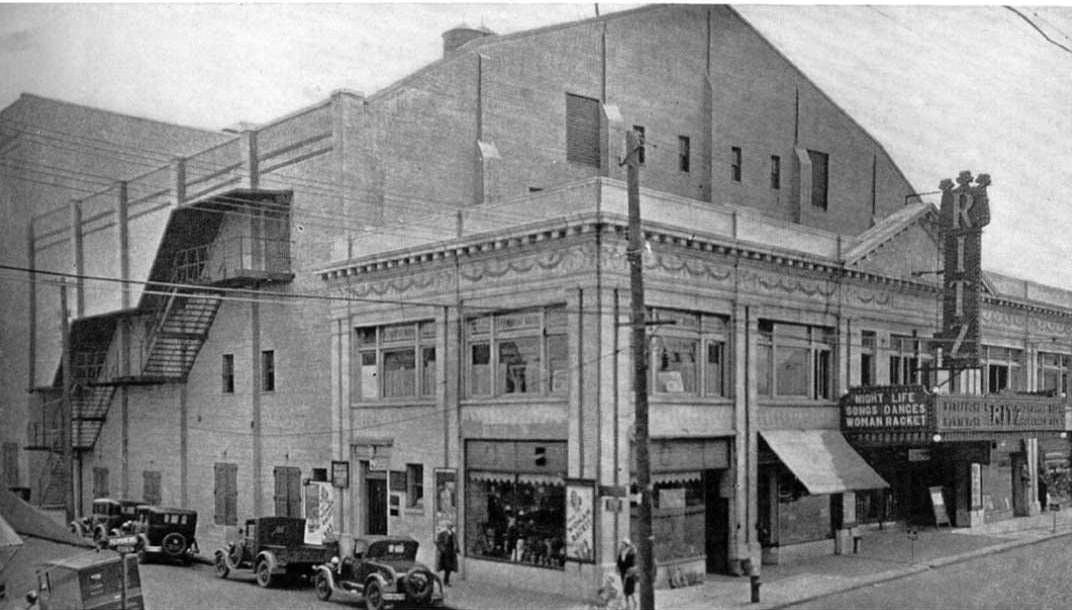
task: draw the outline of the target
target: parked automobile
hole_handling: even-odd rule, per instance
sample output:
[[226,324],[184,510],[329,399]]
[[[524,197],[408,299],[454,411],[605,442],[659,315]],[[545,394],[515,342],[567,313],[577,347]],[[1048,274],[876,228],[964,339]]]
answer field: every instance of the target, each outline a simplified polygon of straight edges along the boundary
[[242,538],[215,552],[214,562],[216,577],[226,578],[232,570],[251,569],[255,571],[257,584],[263,587],[271,587],[280,576],[290,581],[311,577],[315,566],[325,562],[330,552],[326,546],[304,543],[305,520],[301,518],[283,517],[262,517],[247,520],[244,529],[238,530]]
[[199,551],[195,536],[197,525],[197,512],[189,509],[169,507],[141,505],[137,509],[137,518],[123,524],[119,529],[118,535],[126,538],[135,537],[134,547],[141,563],[158,558],[162,558],[188,565]]
[[381,610],[390,604],[403,603],[406,607],[419,606],[442,606],[445,599],[443,584],[437,576],[423,564],[415,560],[419,545],[418,541],[408,536],[366,536],[349,539],[345,536],[336,543],[336,552],[328,563],[317,566],[314,585],[317,598],[326,601],[336,594],[342,594],[364,602],[368,610]]
[[107,608],[126,610],[144,610],[144,605],[137,559],[134,555],[124,555],[108,550],[86,552],[66,558],[44,562],[37,571],[37,588],[26,595],[26,602],[42,610],[58,609],[67,610],[83,610]]
[[85,537],[92,536],[95,541],[99,541],[116,531],[125,522],[136,519],[136,508],[146,503],[132,500],[105,498],[98,498],[93,501],[90,514],[69,523],[69,529],[77,535]]

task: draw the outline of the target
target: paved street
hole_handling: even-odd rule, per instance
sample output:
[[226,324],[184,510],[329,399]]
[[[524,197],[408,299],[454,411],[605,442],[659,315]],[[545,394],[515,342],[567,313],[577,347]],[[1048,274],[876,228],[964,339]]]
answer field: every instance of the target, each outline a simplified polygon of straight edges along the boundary
[[265,589],[257,586],[250,571],[235,572],[225,580],[216,579],[212,566],[196,563],[188,567],[154,564],[142,565],[141,570],[146,607],[156,610],[203,608],[221,608],[238,609],[255,608],[269,610],[276,609],[341,608],[346,606],[330,602],[321,602],[316,598],[312,588],[308,586],[280,587]]
[[789,607],[804,609],[850,608],[855,609],[886,609],[971,608],[975,609],[1006,608],[1052,609],[1069,607],[1069,576],[1072,572],[1072,547],[1068,538],[1058,538],[1033,545],[1018,547],[1004,552],[921,572],[910,576]]

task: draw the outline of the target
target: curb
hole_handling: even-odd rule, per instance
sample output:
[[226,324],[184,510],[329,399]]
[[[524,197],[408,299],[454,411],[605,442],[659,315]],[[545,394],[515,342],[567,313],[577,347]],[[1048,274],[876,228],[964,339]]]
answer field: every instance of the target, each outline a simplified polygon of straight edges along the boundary
[[780,610],[846,592],[850,592],[870,586],[896,580],[927,571],[969,561],[973,559],[1014,549],[1033,545],[1063,537],[1072,536],[1072,532],[1061,532],[1035,538],[1016,540],[937,559],[927,563],[916,564],[910,567],[892,570],[864,577],[848,586],[804,596],[791,601],[772,604],[754,604],[745,607],[767,610]]

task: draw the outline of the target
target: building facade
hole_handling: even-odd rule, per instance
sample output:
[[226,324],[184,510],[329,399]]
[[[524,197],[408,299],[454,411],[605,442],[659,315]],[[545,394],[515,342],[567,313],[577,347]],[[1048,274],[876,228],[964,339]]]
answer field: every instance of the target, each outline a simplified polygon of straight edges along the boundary
[[[641,163],[654,518],[658,586],[682,584],[706,573],[742,573],[745,566],[845,551],[859,527],[887,521],[926,522],[937,486],[957,527],[1039,511],[1039,472],[1068,458],[1064,414],[1072,340],[1072,293],[988,273],[980,284],[981,368],[950,373],[940,360],[943,296],[940,210],[920,198],[880,145],[728,6],[654,6],[506,36],[461,27],[444,34],[444,57],[372,96],[340,91],[321,104],[238,134],[34,218],[28,252],[34,274],[28,320],[32,412],[26,447],[53,456],[66,368],[70,375],[80,498],[124,494],[198,509],[205,549],[226,539],[246,516],[330,514],[335,532],[409,534],[422,541],[422,558],[432,562],[435,531],[450,520],[459,528],[463,575],[587,595],[613,569],[617,542],[635,532],[636,490],[625,168],[620,165],[627,130],[645,136]],[[1004,396],[1006,407],[1043,415],[988,426],[961,422],[972,408],[963,393]],[[64,346],[56,278],[65,278],[72,321]],[[886,406],[901,420],[866,420]]]

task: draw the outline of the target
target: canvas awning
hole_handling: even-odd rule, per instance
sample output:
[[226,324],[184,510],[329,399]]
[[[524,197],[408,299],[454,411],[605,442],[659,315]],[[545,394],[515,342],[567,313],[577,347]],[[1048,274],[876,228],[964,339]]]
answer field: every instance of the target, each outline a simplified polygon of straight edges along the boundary
[[832,494],[855,490],[876,489],[889,487],[888,483],[854,450],[840,432],[831,430],[771,430],[759,432],[772,450],[812,495]]

